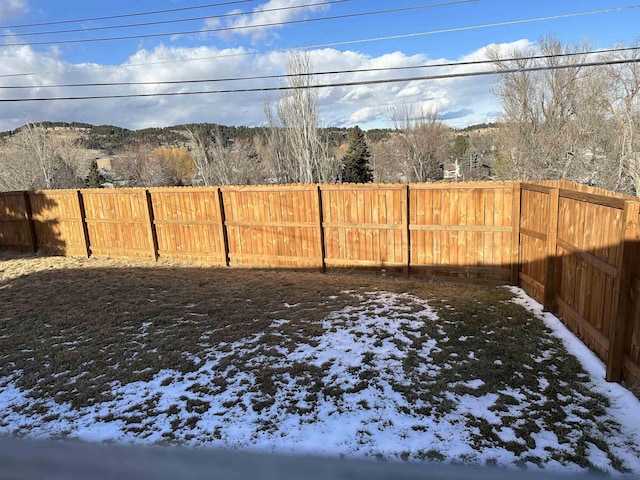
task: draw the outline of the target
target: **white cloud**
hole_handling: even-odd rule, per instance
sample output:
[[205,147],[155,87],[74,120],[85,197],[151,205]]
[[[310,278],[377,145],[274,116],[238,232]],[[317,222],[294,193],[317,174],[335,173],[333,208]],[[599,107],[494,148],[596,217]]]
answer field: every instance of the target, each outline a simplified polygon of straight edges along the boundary
[[29,0],[0,0],[0,22],[8,19],[13,18],[28,12],[29,8]]
[[[2,85],[25,85],[83,83],[172,81],[276,75],[285,73],[288,53],[278,52],[255,54],[243,48],[223,49],[212,47],[182,48],[161,46],[153,50],[139,50],[117,69],[94,64],[70,64],[64,61],[56,48],[45,52],[37,52],[28,47],[0,48],[0,74],[27,72],[46,72],[39,76],[2,77]],[[75,121],[97,124],[111,124],[134,129],[194,122],[212,122],[230,125],[261,125],[265,121],[263,105],[266,99],[278,99],[278,92],[241,92],[182,96],[73,101],[3,103],[0,115],[0,130],[14,129],[28,120]],[[500,107],[492,92],[493,78],[489,76],[463,78],[323,88],[319,90],[320,115],[324,126],[351,126],[358,123],[364,129],[391,126],[389,108],[404,103],[417,108],[434,109],[454,127],[493,120]],[[98,87],[62,87],[50,89],[15,90],[0,89],[0,98],[57,97],[137,93],[190,92],[279,86],[284,80],[270,79],[255,79],[247,81],[226,81],[190,84]],[[430,59],[425,55],[407,55],[397,52],[374,57],[361,53],[327,48],[309,51],[315,72],[355,70],[442,63],[452,59]],[[316,82],[322,84],[422,76],[434,74],[468,72],[478,68],[471,66],[408,70],[360,72],[341,74],[317,75]],[[484,48],[469,53],[463,59],[484,59]],[[502,46],[506,50],[525,45],[526,40]],[[141,67],[131,66],[140,63],[148,65]]]
[[[323,4],[323,0],[312,2],[318,4],[311,7],[299,7],[311,3],[307,0],[271,0],[253,9],[249,14],[231,17],[223,23],[217,18],[208,19],[205,23],[205,28],[210,29],[222,27],[235,29],[231,31],[220,32],[221,38],[231,38],[234,34],[249,37],[253,43],[259,42],[264,43],[277,38],[276,30],[282,28],[281,23],[310,18],[310,14],[328,10],[331,5]],[[253,25],[274,25],[265,27],[249,28]],[[242,10],[235,10],[229,13],[242,13]]]

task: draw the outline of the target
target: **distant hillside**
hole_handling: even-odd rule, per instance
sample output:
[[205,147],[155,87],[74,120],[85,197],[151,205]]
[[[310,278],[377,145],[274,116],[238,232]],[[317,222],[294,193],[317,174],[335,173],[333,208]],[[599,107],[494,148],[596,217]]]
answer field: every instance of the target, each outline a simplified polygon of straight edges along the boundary
[[[139,130],[133,130],[111,125],[94,125],[77,122],[41,122],[40,125],[53,130],[72,130],[77,132],[80,146],[90,150],[103,150],[109,155],[122,148],[135,143],[145,143],[155,146],[185,146],[190,143],[190,135],[188,131],[208,137],[218,135],[227,140],[250,140],[257,136],[265,135],[265,127],[228,126],[211,123],[186,124],[160,128],[147,128]],[[347,128],[329,127],[321,130],[328,140],[330,147],[338,147],[346,141]],[[383,140],[389,136],[392,130],[388,129],[374,129],[367,132],[369,142],[374,143]],[[0,132],[0,139],[20,131],[22,127],[12,131]]]

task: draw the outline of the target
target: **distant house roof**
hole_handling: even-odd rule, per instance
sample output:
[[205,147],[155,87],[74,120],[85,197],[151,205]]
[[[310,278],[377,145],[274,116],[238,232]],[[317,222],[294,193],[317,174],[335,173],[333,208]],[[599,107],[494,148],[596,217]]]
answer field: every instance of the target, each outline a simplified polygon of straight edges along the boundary
[[103,158],[96,159],[97,167],[103,170],[110,171],[112,170],[112,163],[111,158],[107,157]]
[[460,165],[453,163],[446,163],[442,164],[443,172],[443,177],[445,180],[450,179],[459,179],[462,175],[460,169]]

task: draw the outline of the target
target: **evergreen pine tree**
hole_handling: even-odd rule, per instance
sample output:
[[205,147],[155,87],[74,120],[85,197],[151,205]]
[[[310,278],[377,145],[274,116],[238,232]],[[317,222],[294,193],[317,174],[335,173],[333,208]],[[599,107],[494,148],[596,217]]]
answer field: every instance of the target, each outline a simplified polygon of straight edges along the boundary
[[373,181],[373,174],[371,170],[369,160],[371,156],[364,132],[357,126],[348,130],[347,134],[348,146],[346,153],[342,160],[343,166],[343,170],[342,181],[353,183],[365,183]]
[[89,173],[87,179],[87,184],[88,188],[101,188],[102,179],[102,175],[100,173],[96,159],[91,162]]

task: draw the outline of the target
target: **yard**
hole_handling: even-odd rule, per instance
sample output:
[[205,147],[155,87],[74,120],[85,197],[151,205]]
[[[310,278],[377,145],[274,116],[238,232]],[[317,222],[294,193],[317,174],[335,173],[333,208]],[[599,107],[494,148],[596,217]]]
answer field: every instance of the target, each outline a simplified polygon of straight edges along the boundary
[[517,289],[444,284],[378,276],[207,268],[198,265],[34,256],[0,253],[0,434],[41,438],[62,437],[122,443],[188,445],[418,462],[446,462],[574,472],[587,470],[640,473],[640,402],[626,389],[603,381],[604,370],[600,362],[555,319]]

